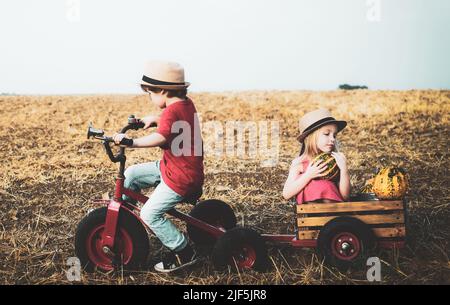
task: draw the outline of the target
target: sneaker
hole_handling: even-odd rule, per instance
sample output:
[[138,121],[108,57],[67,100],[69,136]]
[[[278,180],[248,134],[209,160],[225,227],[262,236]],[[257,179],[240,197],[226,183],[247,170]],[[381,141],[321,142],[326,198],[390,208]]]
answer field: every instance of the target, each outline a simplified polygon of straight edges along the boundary
[[154,267],[156,271],[167,273],[175,271],[186,267],[194,264],[197,260],[197,255],[190,245],[188,245],[180,251],[176,252],[171,252],[163,258],[162,262],[158,263]]

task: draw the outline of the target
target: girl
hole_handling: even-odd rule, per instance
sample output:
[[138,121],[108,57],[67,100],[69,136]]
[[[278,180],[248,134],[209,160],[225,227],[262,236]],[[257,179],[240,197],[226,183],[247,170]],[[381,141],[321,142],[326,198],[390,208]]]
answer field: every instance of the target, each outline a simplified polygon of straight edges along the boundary
[[[336,134],[347,126],[347,122],[335,120],[327,109],[319,109],[308,113],[303,116],[300,121],[300,129],[301,133],[298,139],[302,146],[299,157],[293,160],[290,167],[289,174],[283,189],[283,198],[289,199],[296,195],[297,204],[302,204],[308,202],[341,202],[349,198],[350,190],[350,180],[345,156],[336,149]],[[326,167],[320,160],[315,163],[311,163],[312,158],[323,152],[330,153],[335,158],[336,163],[340,170],[340,174],[337,182],[326,180],[315,180],[315,178],[320,178]]]

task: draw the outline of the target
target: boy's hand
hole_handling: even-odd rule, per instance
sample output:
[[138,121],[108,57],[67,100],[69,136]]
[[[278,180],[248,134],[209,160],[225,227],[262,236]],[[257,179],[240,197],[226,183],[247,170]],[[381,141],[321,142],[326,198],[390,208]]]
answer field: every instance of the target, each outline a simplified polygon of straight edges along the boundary
[[121,142],[123,138],[128,138],[125,134],[121,133],[115,133],[113,136],[114,143],[117,145],[120,145],[120,141]]
[[343,153],[339,152],[331,152],[331,155],[335,158],[337,166],[338,166],[341,171],[347,171],[347,162],[346,158]]
[[145,123],[143,129],[147,129],[152,125],[158,125],[159,119],[159,117],[154,115],[151,115],[144,117],[140,119],[141,121]]
[[309,163],[309,164],[305,172],[305,176],[306,174],[310,179],[314,179],[326,175],[321,173],[327,168],[326,164],[322,164],[323,160],[319,160],[314,163]]

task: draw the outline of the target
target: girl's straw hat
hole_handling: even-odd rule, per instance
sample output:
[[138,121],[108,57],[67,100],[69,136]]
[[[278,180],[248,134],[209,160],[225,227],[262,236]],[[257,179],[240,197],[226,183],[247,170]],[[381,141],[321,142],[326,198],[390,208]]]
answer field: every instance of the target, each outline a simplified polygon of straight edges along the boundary
[[158,61],[150,61],[146,63],[144,70],[144,74],[142,78],[141,85],[146,86],[159,88],[164,89],[183,89],[187,88],[190,84],[189,82],[185,82],[184,68],[179,64],[174,62]]
[[340,121],[336,120],[332,117],[331,112],[326,109],[320,109],[306,113],[299,121],[300,129],[300,134],[297,138],[299,142],[303,143],[304,139],[310,134],[314,131],[327,124],[333,123],[337,125],[338,132],[345,128],[348,122],[344,121]]

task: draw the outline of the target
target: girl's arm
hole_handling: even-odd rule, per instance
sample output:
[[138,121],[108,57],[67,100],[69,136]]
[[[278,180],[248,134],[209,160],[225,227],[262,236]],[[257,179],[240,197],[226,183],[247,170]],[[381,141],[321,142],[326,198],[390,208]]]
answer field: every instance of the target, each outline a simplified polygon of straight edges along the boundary
[[311,179],[308,175],[304,174],[297,178],[294,177],[290,171],[288,178],[285,183],[284,185],[283,192],[283,198],[287,200],[296,195],[311,181]]
[[325,170],[326,166],[325,164],[321,165],[322,161],[320,161],[314,164],[310,163],[308,167],[300,177],[298,177],[302,170],[302,163],[297,159],[292,162],[288,177],[286,181],[284,186],[282,196],[287,200],[296,195],[313,179],[317,177],[323,176],[322,172]]
[[348,170],[340,170],[340,175],[339,190],[344,200],[346,200],[349,198],[351,186],[350,181]]
[[340,174],[339,189],[340,193],[344,200],[346,200],[349,198],[351,186],[350,182],[350,178],[348,170],[347,163],[345,156],[341,153],[332,152],[332,154],[335,159],[338,166],[340,170]]

